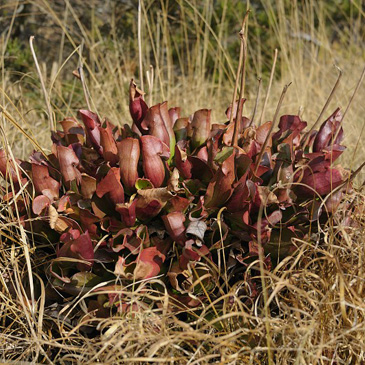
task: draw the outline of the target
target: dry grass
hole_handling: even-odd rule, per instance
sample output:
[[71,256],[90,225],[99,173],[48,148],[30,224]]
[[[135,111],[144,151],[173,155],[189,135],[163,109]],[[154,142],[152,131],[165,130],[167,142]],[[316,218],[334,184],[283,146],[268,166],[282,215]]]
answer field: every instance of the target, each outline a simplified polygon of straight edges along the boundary
[[[354,229],[347,226],[348,209],[341,210],[334,218],[332,224],[324,228],[320,241],[298,242],[299,248],[295,255],[288,257],[277,266],[274,271],[264,273],[269,299],[270,317],[264,316],[262,295],[253,304],[237,296],[238,287],[205,308],[201,314],[192,311],[190,324],[177,318],[177,313],[167,312],[169,297],[153,292],[147,284],[134,291],[127,287],[121,292],[137,301],[147,297],[161,303],[160,310],[149,310],[131,315],[106,319],[84,318],[83,323],[74,323],[73,318],[78,312],[83,311],[83,300],[94,294],[88,293],[63,304],[44,307],[45,294],[36,276],[32,277],[38,293],[34,311],[25,296],[27,277],[26,259],[28,255],[33,266],[38,266],[42,258],[33,255],[21,245],[4,240],[1,252],[1,357],[8,360],[41,361],[59,363],[75,362],[130,363],[186,363],[195,364],[206,363],[210,361],[222,363],[267,363],[269,354],[275,363],[363,363],[365,347],[364,338],[365,333],[364,272],[365,249],[362,239],[365,233],[364,195],[354,192],[346,197],[342,208],[348,208],[349,204],[356,207],[352,215]],[[87,331],[86,324],[97,327],[102,335],[98,336]],[[213,306],[218,314],[208,321],[204,313],[212,312]],[[268,323],[270,332],[265,331]]]
[[[57,306],[46,305],[48,292],[37,275],[37,267],[49,259],[42,247],[34,248],[32,240],[8,207],[0,201],[0,359],[52,363],[172,363],[176,364],[227,363],[361,364],[365,362],[365,247],[363,241],[365,228],[364,195],[360,189],[348,194],[337,214],[319,237],[313,237],[310,242],[301,242],[295,255],[284,260],[273,271],[264,273],[269,301],[267,312],[262,295],[253,303],[238,297],[238,287],[200,311],[188,313],[189,322],[167,310],[169,298],[151,290],[146,283],[144,292],[124,288],[125,294],[137,301],[147,296],[160,303],[159,310],[146,309],[143,313],[106,319],[84,318],[90,325],[75,323],[74,319],[85,310],[83,299],[94,294],[89,293]],[[343,71],[341,83],[328,109],[329,114],[337,105],[345,108],[355,88],[365,62],[363,25],[365,15],[361,10],[356,18],[349,17],[340,31],[341,39],[333,39],[327,23],[336,21],[328,17],[324,1],[306,1],[292,6],[283,1],[276,1],[262,0],[261,4],[269,16],[267,31],[271,33],[269,43],[262,44],[255,31],[249,34],[249,62],[247,76],[248,110],[252,110],[257,86],[256,76],[262,75],[264,90],[267,86],[272,60],[262,57],[264,45],[279,49],[277,72],[281,78],[274,81],[266,113],[266,119],[272,118],[283,84],[293,81],[281,111],[295,113],[299,110],[310,125],[316,120],[337,78],[337,70],[332,66],[335,62]],[[115,122],[124,123],[129,121],[126,88],[131,77],[138,73],[138,51],[136,21],[130,32],[133,39],[118,39],[117,9],[110,7],[110,38],[102,37],[97,2],[94,6],[89,24],[82,23],[80,2],[60,2],[62,6],[43,0],[24,2],[9,1],[0,7],[9,28],[1,35],[2,65],[5,65],[7,47],[18,19],[16,9],[24,3],[32,5],[30,17],[36,22],[42,15],[52,30],[35,34],[37,43],[39,38],[52,39],[53,51],[41,47],[36,51],[56,121],[72,114],[86,105],[80,85],[70,74],[77,67],[80,58],[77,51],[69,58],[84,37],[84,66],[93,109]],[[224,121],[224,111],[230,102],[235,68],[237,61],[228,49],[232,35],[239,30],[242,14],[237,13],[234,27],[227,22],[223,12],[219,20],[211,0],[199,6],[197,1],[175,1],[182,6],[177,18],[168,14],[162,1],[158,6],[151,1],[144,0],[142,10],[142,46],[143,66],[154,64],[154,83],[151,91],[145,78],[145,89],[150,92],[153,101],[169,100],[171,105],[181,105],[185,115],[201,107],[213,107],[215,121]],[[13,120],[43,148],[49,148],[50,123],[38,76],[33,67],[20,75],[2,67],[1,106]],[[365,146],[362,137],[365,91],[363,86],[358,92],[344,122],[347,150],[342,163],[354,170],[364,159]],[[1,141],[15,157],[24,157],[35,146],[1,113]],[[178,23],[183,39],[178,42],[170,33]],[[260,26],[254,12],[249,22],[251,27]],[[236,1],[221,1],[222,7],[235,6]],[[351,1],[351,6],[363,8],[363,1]],[[211,27],[214,20],[222,25],[214,33]],[[261,92],[259,108],[262,108],[265,92]],[[350,212],[353,228],[347,226]],[[359,183],[365,179],[365,175],[359,174]],[[204,313],[212,313],[209,321]],[[91,329],[96,326],[100,336]]]

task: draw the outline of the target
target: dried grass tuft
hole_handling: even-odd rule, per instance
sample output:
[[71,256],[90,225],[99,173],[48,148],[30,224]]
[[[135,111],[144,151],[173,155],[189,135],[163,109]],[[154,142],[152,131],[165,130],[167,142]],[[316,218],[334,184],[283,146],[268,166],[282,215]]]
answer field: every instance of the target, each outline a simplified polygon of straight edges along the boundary
[[[127,314],[121,317],[98,319],[85,315],[82,324],[74,324],[73,317],[83,311],[83,299],[93,294],[87,293],[71,302],[44,307],[45,293],[35,273],[33,277],[36,293],[36,302],[32,303],[27,299],[30,295],[25,251],[22,246],[16,223],[6,216],[7,206],[1,206],[0,297],[0,337],[1,359],[7,360],[59,363],[148,363],[200,364],[210,362],[231,363],[267,363],[269,347],[275,363],[318,363],[359,364],[364,361],[365,339],[365,276],[364,271],[365,249],[362,239],[365,233],[364,194],[355,191],[348,194],[341,208],[319,237],[313,237],[312,242],[298,242],[299,250],[291,257],[287,257],[271,272],[265,272],[268,299],[269,317],[265,317],[264,302],[262,295],[252,304],[237,296],[238,286],[207,307],[188,312],[189,323],[177,318],[177,313],[167,312],[168,302],[174,299],[153,292],[146,286],[144,291],[125,288],[123,293],[137,302],[147,296],[160,303],[159,309]],[[34,273],[38,264],[48,258],[40,257],[42,249],[37,250],[37,254],[29,253]],[[207,320],[208,316],[198,314],[216,312]],[[10,230],[14,241],[8,238]],[[269,327],[269,337],[266,331],[268,321]],[[352,229],[347,225],[351,219]],[[32,313],[33,303],[37,309]]]

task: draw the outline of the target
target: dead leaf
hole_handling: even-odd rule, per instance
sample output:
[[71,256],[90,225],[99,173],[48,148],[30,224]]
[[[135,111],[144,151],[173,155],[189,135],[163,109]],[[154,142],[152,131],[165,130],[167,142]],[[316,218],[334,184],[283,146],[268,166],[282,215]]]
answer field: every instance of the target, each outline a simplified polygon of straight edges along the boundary
[[190,222],[186,230],[186,234],[188,234],[196,237],[201,241],[203,242],[204,240],[204,236],[207,229],[207,224],[202,220],[195,220]]

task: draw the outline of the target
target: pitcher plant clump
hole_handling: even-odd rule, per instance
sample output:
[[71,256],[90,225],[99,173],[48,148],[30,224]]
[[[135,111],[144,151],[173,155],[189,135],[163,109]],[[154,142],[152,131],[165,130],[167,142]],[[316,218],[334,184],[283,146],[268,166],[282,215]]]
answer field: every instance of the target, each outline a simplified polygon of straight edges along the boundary
[[[184,118],[179,107],[169,107],[167,101],[149,107],[144,100],[143,93],[132,80],[130,84],[130,110],[132,125],[117,126],[89,110],[79,110],[80,120],[66,118],[58,123],[59,129],[52,133],[52,151],[47,156],[36,150],[27,161],[13,160],[4,149],[0,149],[0,170],[5,180],[14,187],[10,193],[5,184],[1,186],[1,199],[17,211],[27,232],[38,232],[34,239],[41,244],[48,243],[52,261],[45,266],[49,293],[76,296],[82,293],[94,293],[86,299],[89,310],[96,316],[106,316],[160,305],[147,297],[144,302],[134,302],[118,294],[118,290],[132,283],[136,287],[141,284],[155,292],[167,291],[171,299],[171,310],[197,307],[237,286],[237,295],[242,301],[255,299],[262,291],[261,282],[255,278],[258,268],[257,261],[262,258],[265,270],[269,270],[285,257],[292,254],[302,241],[313,239],[337,209],[345,190],[350,188],[349,172],[333,164],[344,151],[340,109],[336,109],[317,130],[306,131],[307,123],[297,115],[282,115],[275,129],[271,120],[259,126],[241,114],[238,101],[226,110],[227,124],[216,124],[211,119],[211,109],[201,109]],[[236,123],[238,130],[237,146],[232,142]],[[16,194],[24,188],[29,194]]]

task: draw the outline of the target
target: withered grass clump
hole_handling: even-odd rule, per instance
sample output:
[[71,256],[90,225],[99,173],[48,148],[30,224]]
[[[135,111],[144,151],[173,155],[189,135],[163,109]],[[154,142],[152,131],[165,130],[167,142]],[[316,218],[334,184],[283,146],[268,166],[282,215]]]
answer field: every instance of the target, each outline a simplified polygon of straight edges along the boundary
[[[44,308],[45,293],[41,291],[33,313],[26,297],[27,275],[26,262],[29,257],[33,268],[35,258],[21,246],[7,243],[7,249],[1,249],[1,355],[3,359],[25,360],[63,362],[92,362],[117,363],[130,362],[143,363],[147,362],[202,363],[213,361],[264,363],[268,357],[268,338],[272,357],[276,363],[287,363],[304,361],[312,363],[336,361],[340,363],[362,363],[364,356],[364,323],[365,319],[364,290],[364,264],[365,250],[362,238],[365,232],[364,195],[354,192],[346,196],[345,200],[358,207],[351,216],[340,208],[329,225],[323,229],[324,242],[320,245],[303,242],[299,251],[295,255],[288,257],[272,272],[265,272],[271,312],[269,317],[263,316],[263,302],[262,297],[242,307],[234,289],[211,305],[221,309],[217,316],[209,319],[196,319],[195,323],[187,323],[166,310],[171,299],[166,295],[162,300],[163,306],[157,310],[148,309],[131,315],[106,319],[93,319],[90,326],[96,326],[102,335],[91,338],[79,325],[73,325],[73,303],[66,304],[62,311],[55,305]],[[126,293],[136,301],[145,294],[127,289]],[[11,226],[10,220],[6,220],[3,225]],[[347,228],[351,218],[353,228]],[[83,297],[77,298],[82,307]],[[267,322],[271,332],[265,331]]]

